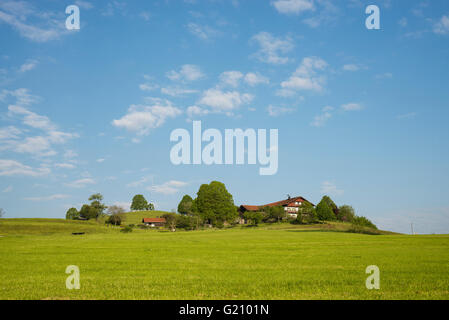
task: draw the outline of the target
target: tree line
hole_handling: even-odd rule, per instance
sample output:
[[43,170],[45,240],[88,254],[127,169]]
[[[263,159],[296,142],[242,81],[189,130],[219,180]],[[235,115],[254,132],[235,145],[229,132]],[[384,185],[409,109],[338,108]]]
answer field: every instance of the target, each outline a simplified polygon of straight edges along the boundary
[[[120,225],[124,219],[125,209],[117,205],[107,206],[103,203],[103,197],[99,192],[88,197],[90,204],[84,204],[79,211],[73,207],[66,212],[66,219],[71,220],[90,220],[95,219],[97,220],[102,217],[106,217],[106,223],[116,225]],[[130,209],[133,211],[139,211],[143,210],[150,211],[154,211],[154,205],[148,202],[143,195],[139,194],[133,197]]]

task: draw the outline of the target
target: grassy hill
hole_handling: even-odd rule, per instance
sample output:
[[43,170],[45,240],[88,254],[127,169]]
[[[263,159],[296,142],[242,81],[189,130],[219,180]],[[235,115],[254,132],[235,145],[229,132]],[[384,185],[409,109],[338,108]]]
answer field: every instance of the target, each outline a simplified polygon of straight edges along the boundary
[[[347,225],[336,223],[308,226],[277,224],[219,230],[208,230],[185,232],[156,232],[135,229],[132,233],[124,234],[116,227],[109,227],[92,222],[51,219],[0,219],[0,299],[449,299],[449,235],[412,236],[408,235],[374,235],[347,233]],[[381,269],[381,290],[366,290],[366,266],[375,264]],[[79,265],[81,276],[81,290],[67,290],[65,286],[67,265]],[[139,219],[143,213],[130,213],[133,219]],[[88,232],[80,237],[70,234],[77,231]]]

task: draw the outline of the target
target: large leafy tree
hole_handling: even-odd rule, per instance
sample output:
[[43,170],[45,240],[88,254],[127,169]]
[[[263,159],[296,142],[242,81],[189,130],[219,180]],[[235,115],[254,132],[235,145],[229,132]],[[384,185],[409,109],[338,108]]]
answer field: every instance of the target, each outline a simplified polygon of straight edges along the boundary
[[217,181],[213,181],[209,184],[204,184],[200,186],[194,206],[199,213],[203,220],[208,220],[215,225],[222,225],[224,221],[231,222],[237,218],[237,211],[231,194],[227,190],[223,183]]
[[266,214],[267,218],[276,221],[280,222],[279,221],[287,216],[287,214],[284,208],[285,207],[279,206],[269,207],[267,206],[263,208],[263,210]]
[[316,207],[316,211],[318,219],[322,221],[332,221],[336,219],[334,212],[328,202],[325,195]]
[[79,217],[80,214],[79,213],[77,209],[75,208],[70,208],[66,213],[66,219],[69,220],[73,220]]
[[184,195],[184,196],[178,206],[178,212],[184,215],[191,215],[193,211],[192,212],[193,199],[188,195]]
[[338,220],[344,221],[347,222],[352,222],[355,217],[355,211],[352,206],[347,205],[343,205],[339,207],[339,215],[337,216]]
[[92,208],[90,209],[96,212],[95,218],[97,218],[102,215],[103,215],[105,210],[107,207],[106,205],[102,203],[103,199],[103,196],[99,193],[95,194],[94,194],[89,197],[89,201],[91,201],[90,207]]
[[298,221],[304,222],[307,223],[312,223],[318,220],[316,209],[313,206],[313,205],[306,201],[301,204],[298,210]]
[[[139,194],[133,197],[131,206],[131,210],[135,211],[144,210],[150,210],[150,205],[147,201],[143,195]],[[154,208],[153,209],[154,211]]]
[[79,215],[80,217],[88,220],[92,219],[96,219],[98,216],[98,211],[94,208],[87,204],[84,204],[81,209],[80,208]]

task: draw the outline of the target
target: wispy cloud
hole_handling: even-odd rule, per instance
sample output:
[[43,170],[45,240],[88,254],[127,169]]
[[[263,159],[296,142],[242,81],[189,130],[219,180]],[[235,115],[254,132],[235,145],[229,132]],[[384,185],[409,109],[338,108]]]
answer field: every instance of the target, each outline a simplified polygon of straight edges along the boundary
[[41,11],[35,8],[31,3],[23,1],[0,1],[0,21],[9,25],[14,29],[18,31],[21,36],[35,42],[45,42],[58,39],[62,36],[70,33],[65,27],[65,17],[63,12],[57,13],[50,11]]
[[28,197],[24,198],[24,200],[31,201],[49,201],[56,200],[65,199],[70,197],[70,195],[62,194],[54,194],[54,195],[39,197]]
[[96,181],[91,178],[82,178],[84,179],[79,179],[69,183],[64,184],[69,187],[76,188],[83,188],[87,186],[87,185],[91,185],[96,183]]
[[253,56],[262,62],[272,64],[285,64],[291,60],[285,55],[289,52],[294,48],[293,41],[290,36],[282,37],[274,37],[271,33],[265,32],[260,32],[252,37],[251,42],[259,45],[260,49]]
[[0,176],[28,176],[35,177],[47,175],[52,171],[46,167],[35,168],[25,165],[15,160],[5,159],[0,159]]
[[333,196],[340,196],[344,194],[344,190],[337,188],[337,187],[333,182],[325,181],[324,181],[321,186],[321,194]]
[[160,185],[155,185],[148,188],[148,190],[157,193],[168,195],[178,193],[182,187],[186,186],[188,184],[185,182],[173,180],[172,180]]
[[326,82],[326,77],[323,72],[328,66],[327,62],[322,59],[318,57],[306,57],[299,66],[289,79],[281,83],[281,87],[284,89],[296,91],[306,90],[311,91],[322,91],[324,86]]

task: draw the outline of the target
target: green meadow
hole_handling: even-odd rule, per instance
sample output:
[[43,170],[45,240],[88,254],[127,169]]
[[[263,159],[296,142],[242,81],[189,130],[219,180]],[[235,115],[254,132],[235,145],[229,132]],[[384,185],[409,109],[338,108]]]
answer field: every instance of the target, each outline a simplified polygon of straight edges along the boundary
[[[172,232],[134,229],[133,233],[122,233],[118,227],[108,227],[92,222],[43,219],[0,219],[0,299],[449,299],[449,235],[410,236],[385,233],[378,235],[347,233],[344,224],[328,224],[312,226],[298,226],[287,224],[264,225],[257,227],[237,227],[233,229]],[[65,284],[67,276],[64,271],[68,265],[77,265],[80,270],[81,290],[67,290]],[[366,275],[365,270],[368,265],[377,265],[380,269],[380,290],[367,290],[365,286]],[[85,232],[85,235],[72,235],[72,232]],[[138,221],[140,217],[134,216],[130,221]]]

